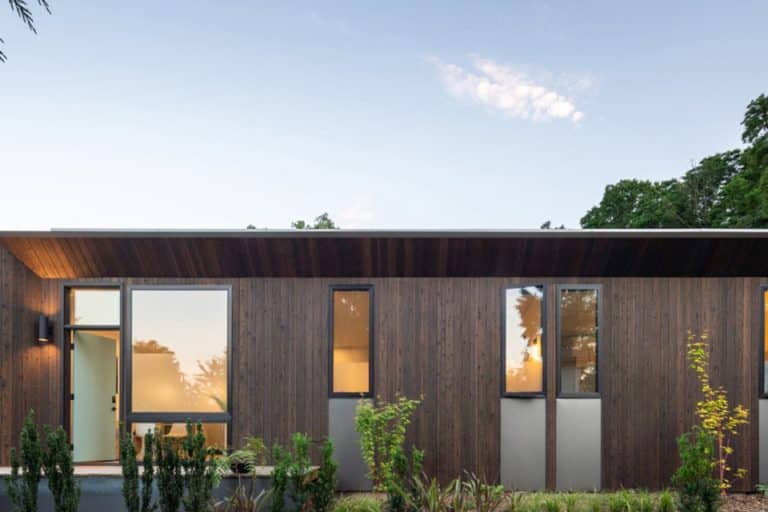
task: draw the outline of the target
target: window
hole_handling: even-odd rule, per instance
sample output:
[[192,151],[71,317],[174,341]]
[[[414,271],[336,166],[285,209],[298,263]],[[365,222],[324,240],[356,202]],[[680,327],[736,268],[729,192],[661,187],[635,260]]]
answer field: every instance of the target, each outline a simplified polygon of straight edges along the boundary
[[332,287],[331,295],[331,396],[372,396],[372,387],[373,375],[371,362],[372,346],[372,313],[373,289],[369,286],[353,286],[349,287]]
[[68,306],[67,325],[72,326],[120,326],[120,291],[116,288],[71,288],[67,290]]
[[[177,440],[180,444],[186,436],[186,422],[178,422],[174,423],[162,422],[153,422],[149,423],[133,423],[131,430],[134,442],[137,447],[137,459],[143,458],[143,441],[144,437],[150,430],[161,438],[168,438]],[[226,423],[202,423],[202,427],[205,438],[205,446],[225,450],[227,446],[227,427]]]
[[558,377],[560,395],[596,395],[598,391],[598,354],[599,332],[599,286],[560,286],[558,290],[559,309],[558,314],[559,375]]
[[763,350],[763,359],[762,366],[760,370],[761,382],[761,396],[764,397],[768,396],[768,287],[762,287],[762,299],[763,303],[762,307],[763,311],[763,338],[762,342]]
[[544,388],[543,310],[544,297],[542,285],[504,289],[504,316],[503,351],[504,355],[503,370],[503,395],[543,394]]
[[129,419],[140,423],[209,420],[229,420],[229,399],[230,287],[135,287],[130,290],[130,406]]

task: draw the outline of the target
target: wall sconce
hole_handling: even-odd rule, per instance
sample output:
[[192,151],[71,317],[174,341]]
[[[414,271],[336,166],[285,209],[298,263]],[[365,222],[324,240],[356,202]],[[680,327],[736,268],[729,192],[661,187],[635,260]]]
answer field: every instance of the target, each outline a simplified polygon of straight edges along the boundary
[[47,316],[41,314],[38,318],[37,327],[37,341],[41,343],[46,343],[50,341],[51,337],[52,330],[49,324]]

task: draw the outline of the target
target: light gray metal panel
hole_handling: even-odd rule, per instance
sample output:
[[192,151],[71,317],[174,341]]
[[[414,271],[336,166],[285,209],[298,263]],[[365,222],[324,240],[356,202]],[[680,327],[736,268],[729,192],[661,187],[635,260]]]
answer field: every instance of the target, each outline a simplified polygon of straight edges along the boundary
[[760,483],[764,483],[768,482],[768,400],[766,399],[759,400],[758,421],[758,433],[759,471],[758,478]]
[[508,489],[538,490],[546,488],[546,400],[542,398],[501,398],[501,483]]
[[329,437],[333,440],[335,447],[335,458],[339,465],[337,475],[339,489],[347,491],[366,491],[371,489],[372,485],[367,476],[368,469],[362,457],[359,441],[359,435],[355,430],[355,412],[359,399],[355,398],[330,398],[329,403]]
[[601,400],[597,398],[556,399],[556,486],[558,490],[592,490],[601,488]]

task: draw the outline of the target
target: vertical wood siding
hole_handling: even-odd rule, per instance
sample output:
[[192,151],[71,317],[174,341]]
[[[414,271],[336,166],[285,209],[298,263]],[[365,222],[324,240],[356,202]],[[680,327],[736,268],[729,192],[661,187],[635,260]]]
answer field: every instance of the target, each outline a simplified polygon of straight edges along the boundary
[[[499,479],[500,385],[501,290],[508,285],[541,283],[547,286],[548,440],[548,483],[554,484],[555,314],[555,283],[603,284],[600,375],[603,413],[603,483],[606,488],[631,487],[659,488],[666,485],[677,464],[675,437],[691,427],[699,388],[685,361],[686,329],[709,330],[713,343],[713,378],[725,385],[734,399],[757,411],[761,311],[760,278],[596,278],[592,279],[440,278],[337,279],[301,278],[248,279],[221,280],[129,279],[124,284],[228,284],[233,286],[233,444],[238,444],[244,435],[261,435],[268,441],[287,441],[291,433],[302,430],[318,440],[328,433],[328,287],[332,284],[371,283],[375,288],[375,394],[390,401],[398,394],[424,398],[409,432],[408,442],[426,450],[426,470],[446,481],[466,469]],[[7,464],[8,447],[15,442],[24,413],[32,406],[39,411],[43,422],[57,423],[62,419],[61,356],[56,344],[40,347],[34,341],[35,316],[41,311],[51,316],[58,330],[62,282],[37,278],[10,255],[0,249],[0,464]],[[735,464],[751,472],[739,489],[752,489],[757,478],[757,427],[756,415],[738,444]]]

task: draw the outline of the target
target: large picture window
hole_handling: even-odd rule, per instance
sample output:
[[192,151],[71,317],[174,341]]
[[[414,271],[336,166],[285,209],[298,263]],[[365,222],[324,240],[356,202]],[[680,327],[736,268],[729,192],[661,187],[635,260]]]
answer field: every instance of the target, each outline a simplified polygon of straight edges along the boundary
[[188,419],[228,419],[229,391],[230,290],[226,287],[195,288],[191,287],[165,288],[134,287],[130,291],[130,387],[131,391],[130,412],[134,420],[167,420],[173,415],[181,421]]
[[596,395],[598,391],[598,357],[600,308],[599,307],[599,286],[560,286],[558,290],[558,335],[559,373],[558,378],[560,395]]
[[331,376],[330,387],[331,395],[340,396],[372,396],[372,384],[373,378],[371,361],[372,347],[372,313],[373,291],[371,286],[351,286],[349,287],[332,287],[331,292]]
[[504,353],[503,372],[503,394],[508,396],[544,393],[544,362],[543,331],[544,295],[542,286],[527,286],[504,289],[504,318],[503,349]]

